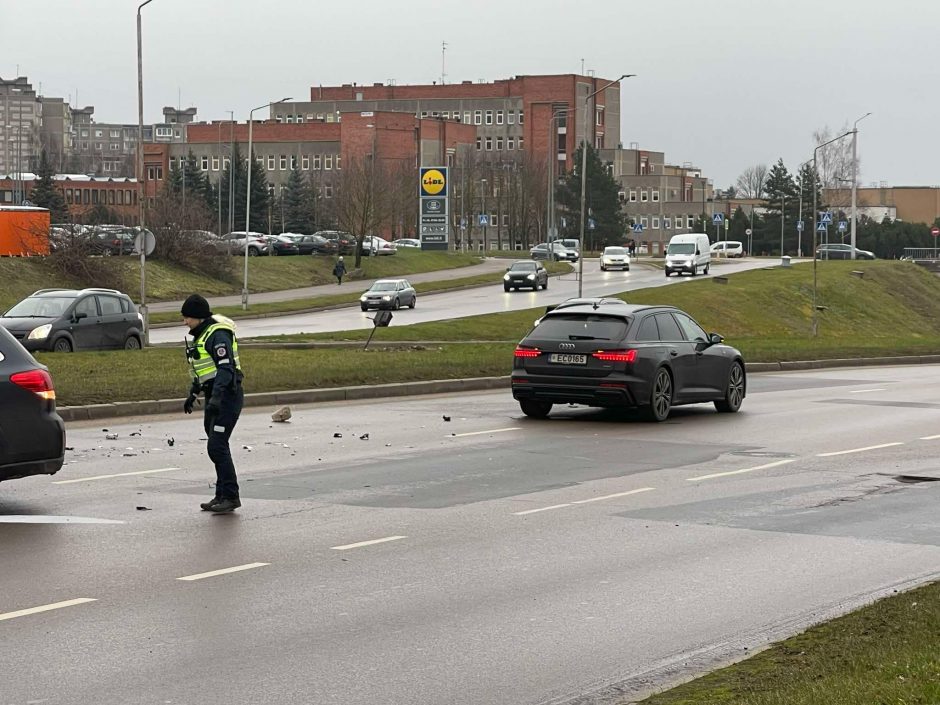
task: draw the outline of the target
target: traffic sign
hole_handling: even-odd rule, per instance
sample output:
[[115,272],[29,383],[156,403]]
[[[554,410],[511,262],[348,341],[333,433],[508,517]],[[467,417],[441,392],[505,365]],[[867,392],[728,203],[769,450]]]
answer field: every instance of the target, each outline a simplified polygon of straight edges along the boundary
[[135,250],[138,254],[143,250],[145,255],[149,256],[155,250],[155,236],[150,230],[144,229],[135,236]]
[[931,236],[936,237],[940,236],[940,227],[934,226],[931,229]]
[[817,232],[827,232],[827,226],[825,222],[820,222],[817,227]]
[[799,219],[796,223],[796,228],[798,232],[802,232],[804,229],[804,221]]
[[721,213],[716,213],[712,215],[713,224],[716,225],[720,225],[723,221],[725,216]]
[[745,230],[745,234],[749,236],[752,234],[752,229],[750,228],[748,228]]
[[838,231],[843,232],[847,229],[847,221],[839,221],[838,226]]
[[487,226],[489,223],[488,215],[486,214],[479,214],[478,219],[478,225],[481,226]]
[[823,212],[821,214],[820,223],[827,224],[832,222],[832,212]]
[[588,228],[589,230],[593,230],[596,228],[596,224],[594,219],[590,218],[589,218],[587,222]]
[[643,231],[643,226],[641,223],[637,223],[632,226],[632,231],[635,233],[642,233]]

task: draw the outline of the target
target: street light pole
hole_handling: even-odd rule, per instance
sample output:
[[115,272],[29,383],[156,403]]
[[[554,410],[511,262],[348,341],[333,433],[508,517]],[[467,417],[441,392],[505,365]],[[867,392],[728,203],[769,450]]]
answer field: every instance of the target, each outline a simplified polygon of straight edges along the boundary
[[[257,110],[263,109],[275,104],[282,103],[292,98],[284,98],[277,101],[272,101],[252,109],[249,113],[249,131],[247,165],[245,231],[244,264],[244,275],[242,295],[242,309],[247,311],[249,298],[248,281],[248,272],[249,242],[248,235],[250,231],[251,178],[253,163],[252,145],[253,131],[253,113]],[[234,172],[234,160],[232,160],[230,171]]]
[[481,179],[481,196],[482,200],[481,207],[481,213],[485,218],[482,227],[482,250],[485,252],[487,248],[487,235],[488,215],[486,212],[486,195],[487,179]]
[[546,242],[550,241],[552,235],[555,231],[554,222],[555,218],[554,201],[554,166],[557,159],[557,142],[554,127],[555,123],[559,118],[567,116],[569,110],[565,109],[554,110],[549,121],[549,131],[547,148],[548,156],[548,183],[547,202],[546,225]]
[[[153,0],[146,0],[137,7],[136,25],[137,33],[137,62],[138,84],[138,124],[137,147],[137,182],[139,221],[140,233],[143,233],[145,224],[144,213],[145,194],[143,192],[143,177],[144,173],[143,156],[143,93],[142,70],[142,22],[141,9]],[[149,322],[148,309],[146,303],[146,256],[145,247],[140,247],[140,312],[143,322],[143,346],[149,345]]]
[[850,239],[851,247],[851,259],[856,259],[856,233],[857,209],[857,124],[873,113],[868,112],[854,122],[852,133],[853,137],[852,146],[852,177],[851,200],[851,235]]
[[817,153],[819,149],[847,136],[852,131],[848,131],[830,140],[815,147],[813,153],[813,181],[812,185],[813,193],[813,288],[812,315],[812,333],[813,337],[817,337],[818,331],[817,290],[817,225],[816,221],[818,216],[817,191],[818,176],[817,165]]
[[636,76],[634,74],[623,74],[619,78],[609,82],[585,97],[584,106],[584,138],[582,144],[581,182],[580,203],[580,226],[579,230],[580,236],[581,255],[579,259],[578,290],[578,296],[582,297],[583,287],[583,262],[586,251],[585,244],[585,211],[586,189],[586,174],[588,139],[588,104],[591,98],[615,84],[627,78]]

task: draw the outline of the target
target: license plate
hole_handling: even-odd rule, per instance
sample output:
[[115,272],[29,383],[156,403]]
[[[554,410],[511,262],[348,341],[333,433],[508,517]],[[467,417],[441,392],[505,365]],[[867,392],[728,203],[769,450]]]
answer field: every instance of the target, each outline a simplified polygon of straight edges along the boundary
[[549,359],[550,363],[586,365],[587,360],[587,355],[583,354],[576,354],[552,353]]

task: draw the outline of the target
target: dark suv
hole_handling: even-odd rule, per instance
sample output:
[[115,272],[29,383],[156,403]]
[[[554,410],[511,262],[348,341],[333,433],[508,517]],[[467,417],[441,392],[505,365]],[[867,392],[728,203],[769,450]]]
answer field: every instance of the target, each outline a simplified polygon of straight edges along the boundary
[[100,349],[123,349],[136,350],[141,348],[144,328],[142,318],[127,295],[113,289],[92,289],[79,290],[69,289],[45,289],[37,291],[11,308],[0,317],[0,325],[8,330],[29,351],[42,350],[60,352]]
[[65,426],[55,407],[55,393],[52,379],[46,367],[38,363],[14,338],[7,330],[0,328],[0,481],[42,474],[54,474],[62,467],[65,447]]

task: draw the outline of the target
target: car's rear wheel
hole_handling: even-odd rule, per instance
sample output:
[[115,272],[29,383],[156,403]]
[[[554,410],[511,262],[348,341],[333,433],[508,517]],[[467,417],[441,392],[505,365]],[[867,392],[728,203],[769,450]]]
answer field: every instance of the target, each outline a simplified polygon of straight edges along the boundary
[[248,249],[248,256],[257,256],[261,253],[260,252],[257,248],[251,247],[249,248]]
[[125,340],[124,345],[124,350],[140,350],[142,346],[139,338],[135,335],[131,335]]
[[744,371],[740,363],[736,361],[732,363],[729,372],[724,398],[714,402],[716,408],[719,412],[730,413],[737,412],[742,404],[745,392],[745,376]]
[[550,402],[535,400],[520,400],[520,405],[521,409],[526,416],[533,418],[543,419],[548,417],[554,404]]
[[547,290],[548,286],[548,279],[547,276],[543,285],[543,290]]
[[711,265],[706,265],[703,273],[706,275],[708,275],[709,271],[709,266]]
[[606,271],[606,268],[603,266],[601,266],[600,269],[601,272]]
[[73,351],[73,347],[71,341],[67,338],[61,337],[56,340],[53,346],[53,351],[61,353],[69,353]]
[[659,422],[665,421],[668,417],[671,409],[671,404],[673,393],[673,385],[672,378],[669,371],[663,367],[658,369],[652,386],[649,405],[646,409],[646,414],[650,421]]

